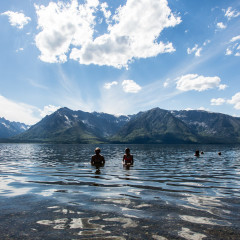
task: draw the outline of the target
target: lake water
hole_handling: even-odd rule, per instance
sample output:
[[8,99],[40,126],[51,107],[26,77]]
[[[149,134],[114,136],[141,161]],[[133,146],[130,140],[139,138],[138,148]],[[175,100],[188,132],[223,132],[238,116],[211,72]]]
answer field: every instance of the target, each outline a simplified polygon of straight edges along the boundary
[[[104,145],[100,146],[107,162],[104,167],[97,169],[89,164],[96,145],[90,145],[1,144],[0,144],[0,239],[129,239],[229,239],[240,239],[240,146],[223,145],[130,145],[131,152],[134,156],[134,165],[128,169],[123,167],[121,161],[126,145]],[[205,152],[198,158],[193,156],[196,149]],[[220,150],[222,155],[217,155]]]

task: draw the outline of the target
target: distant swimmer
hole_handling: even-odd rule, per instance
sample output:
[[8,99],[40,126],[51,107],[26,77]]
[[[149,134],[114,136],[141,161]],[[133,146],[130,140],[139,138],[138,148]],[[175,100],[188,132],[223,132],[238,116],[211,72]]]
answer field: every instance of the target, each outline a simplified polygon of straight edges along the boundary
[[218,155],[221,155],[221,152],[218,152]]
[[105,161],[104,156],[103,156],[100,154],[101,150],[98,146],[95,150],[95,155],[92,156],[91,160],[91,164],[94,165],[104,165],[105,163]]
[[194,156],[195,156],[199,157],[200,155],[199,154],[199,150],[196,150]]
[[203,150],[202,152],[201,150],[201,154],[204,154]]
[[124,153],[123,160],[122,161],[124,165],[133,165],[134,160],[133,159],[133,155],[130,154],[130,149],[128,148],[125,149],[125,155]]

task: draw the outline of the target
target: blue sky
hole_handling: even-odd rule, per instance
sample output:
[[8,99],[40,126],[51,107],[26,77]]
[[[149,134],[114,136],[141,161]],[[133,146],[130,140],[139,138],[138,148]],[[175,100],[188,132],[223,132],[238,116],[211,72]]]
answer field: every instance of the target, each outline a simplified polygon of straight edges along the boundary
[[0,44],[0,117],[4,117],[9,120],[34,124],[47,114],[51,113],[60,107],[68,107],[75,110],[106,112],[113,114],[131,114],[157,107],[170,110],[198,109],[240,116],[240,0],[231,1],[223,0],[126,0],[122,1],[118,0],[70,0],[61,1],[33,0],[9,0],[0,2],[0,29],[1,33]]

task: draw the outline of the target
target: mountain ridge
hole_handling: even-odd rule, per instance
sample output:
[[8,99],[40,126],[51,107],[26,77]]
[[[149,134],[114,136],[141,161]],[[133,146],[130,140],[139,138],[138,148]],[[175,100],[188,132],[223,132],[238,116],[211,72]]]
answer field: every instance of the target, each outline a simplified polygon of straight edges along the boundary
[[21,133],[27,130],[30,126],[26,124],[18,122],[6,120],[4,117],[0,117],[0,138],[4,139],[5,138],[9,138],[16,135]]
[[124,115],[116,116],[105,113],[94,112],[90,113],[79,110],[75,111],[65,107],[59,109],[50,115],[47,116],[24,132],[12,138],[14,141],[68,143],[240,143],[240,118],[230,116],[225,114],[196,110],[167,110],[156,108],[130,115]]

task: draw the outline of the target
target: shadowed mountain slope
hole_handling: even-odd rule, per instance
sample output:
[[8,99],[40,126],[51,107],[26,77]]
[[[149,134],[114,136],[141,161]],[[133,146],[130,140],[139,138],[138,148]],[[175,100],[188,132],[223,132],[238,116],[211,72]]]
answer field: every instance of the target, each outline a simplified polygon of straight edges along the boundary
[[30,126],[26,125],[27,124],[17,122],[13,122],[9,121],[4,118],[0,118],[0,138],[8,138],[14,136],[23,132],[27,130]]
[[161,108],[155,108],[145,112],[141,112],[135,116],[123,127],[119,133],[114,136],[111,140],[115,142],[143,143],[186,143],[197,142],[197,138],[192,134],[190,130],[185,123],[180,120],[172,115],[170,111],[159,109]]
[[120,116],[115,116],[110,114],[93,112],[91,113],[80,111],[74,111],[67,108],[61,108],[52,114],[44,118],[39,122],[23,133],[12,138],[14,141],[35,142],[79,143],[240,143],[240,118],[233,117],[228,115],[195,110],[189,111],[171,111],[155,108],[144,112],[140,112],[136,115]]

